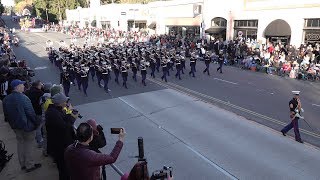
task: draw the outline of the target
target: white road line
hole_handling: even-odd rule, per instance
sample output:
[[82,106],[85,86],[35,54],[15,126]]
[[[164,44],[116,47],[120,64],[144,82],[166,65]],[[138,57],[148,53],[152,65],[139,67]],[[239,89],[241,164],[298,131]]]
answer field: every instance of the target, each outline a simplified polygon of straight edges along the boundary
[[40,70],[47,69],[47,67],[45,66],[40,66],[42,67],[37,67],[33,69],[35,70]]
[[320,107],[320,105],[316,104],[312,104],[312,106],[315,106]]
[[213,78],[216,80],[228,83],[236,85],[238,85],[238,83],[233,82],[221,79],[217,78]]

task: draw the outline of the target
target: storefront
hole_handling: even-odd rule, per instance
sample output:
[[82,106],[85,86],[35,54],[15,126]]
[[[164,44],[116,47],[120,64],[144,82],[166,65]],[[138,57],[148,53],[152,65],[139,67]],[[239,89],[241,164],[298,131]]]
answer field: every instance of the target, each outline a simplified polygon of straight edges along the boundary
[[243,37],[241,38],[250,39],[257,39],[258,25],[258,20],[235,20],[234,23],[234,36],[235,38],[239,36],[240,35]]
[[147,21],[145,20],[128,20],[128,31],[134,28],[137,29],[146,29],[147,27]]
[[304,35],[304,42],[308,44],[320,43],[320,18],[317,18],[313,19],[305,19],[303,37]]
[[165,23],[166,26],[168,31],[166,32],[169,34],[173,36],[179,35],[182,37],[199,37],[200,35],[200,25],[201,23],[200,18],[198,15],[197,17],[191,18],[166,18]]
[[213,37],[215,39],[221,39],[225,40],[226,38],[227,21],[225,18],[220,17],[216,17],[211,20],[211,24],[210,28],[206,29],[205,32],[206,33]]

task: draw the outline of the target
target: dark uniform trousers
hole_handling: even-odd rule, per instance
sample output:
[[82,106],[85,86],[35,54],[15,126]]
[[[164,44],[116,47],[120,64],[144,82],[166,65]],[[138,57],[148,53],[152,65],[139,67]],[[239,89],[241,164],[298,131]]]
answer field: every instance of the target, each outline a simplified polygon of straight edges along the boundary
[[102,77],[104,84],[104,90],[108,92],[109,88],[108,90],[109,75],[107,73],[103,73],[102,76]]
[[155,72],[156,68],[154,63],[153,65],[149,66],[151,67],[151,77],[155,78]]
[[81,86],[82,82],[81,79],[81,75],[78,73],[76,73],[76,79],[79,91],[80,89],[81,91]]
[[118,85],[119,83],[119,72],[120,74],[119,70],[114,70],[115,77],[115,81]]
[[190,76],[192,74],[193,77],[195,77],[195,73],[194,75],[195,71],[195,63],[193,62],[190,63],[191,71],[189,73]]
[[181,70],[181,64],[177,64],[176,66],[176,70],[177,70],[175,77],[177,78],[178,76],[181,81],[181,72],[180,74]]
[[81,82],[83,90],[85,95],[87,95],[88,81],[88,76],[81,76]]
[[301,139],[299,131],[299,127],[298,122],[299,118],[297,117],[295,117],[288,125],[284,127],[284,128],[280,131],[286,134],[287,132],[293,128],[294,128],[295,138],[296,141],[301,141]]
[[133,73],[133,77],[132,75],[133,80],[137,81],[137,69],[133,69],[132,71]]
[[94,67],[90,67],[89,70],[89,71],[91,75],[92,81],[94,81],[95,74],[95,70]]
[[145,83],[147,73],[146,69],[141,69],[142,83],[145,87],[146,85],[146,81]]
[[209,69],[210,63],[211,62],[206,60],[205,62],[206,68],[203,72],[204,74],[206,71],[209,76],[210,74]]
[[163,81],[164,79],[166,83],[167,81],[167,76],[166,78],[167,73],[168,69],[167,71],[167,66],[163,66],[165,67],[162,67],[163,74],[161,78]]
[[123,85],[126,89],[127,87],[127,78],[128,74],[127,71],[122,71]]

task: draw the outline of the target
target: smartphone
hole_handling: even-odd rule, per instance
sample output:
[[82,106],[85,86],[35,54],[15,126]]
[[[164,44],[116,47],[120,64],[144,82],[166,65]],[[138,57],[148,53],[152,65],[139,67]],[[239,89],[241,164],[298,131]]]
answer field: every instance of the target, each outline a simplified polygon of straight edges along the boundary
[[122,128],[111,128],[111,134],[120,134],[120,132]]

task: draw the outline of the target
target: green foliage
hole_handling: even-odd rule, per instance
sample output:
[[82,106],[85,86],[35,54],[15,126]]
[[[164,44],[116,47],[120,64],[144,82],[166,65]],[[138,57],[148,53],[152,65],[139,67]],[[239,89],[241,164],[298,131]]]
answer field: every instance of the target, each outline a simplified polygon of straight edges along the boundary
[[[35,0],[33,1],[34,9],[34,14],[46,20],[47,19],[46,10],[47,8],[49,22],[50,21],[58,22],[60,15],[62,19],[65,19],[66,15],[66,9],[73,10],[71,9],[76,9],[78,6],[83,7],[88,7],[89,5],[89,0]],[[146,3],[151,2],[156,0],[105,0],[101,0],[101,4],[109,4],[113,2],[116,3]],[[15,2],[25,1],[23,0],[15,0]]]
[[2,14],[5,10],[5,9],[2,3],[0,5],[0,10],[1,16]]

